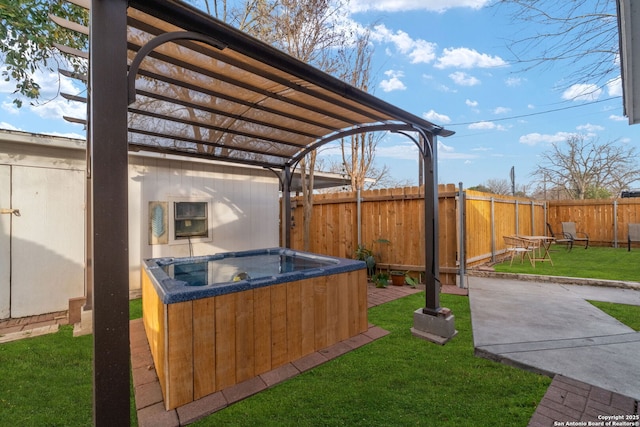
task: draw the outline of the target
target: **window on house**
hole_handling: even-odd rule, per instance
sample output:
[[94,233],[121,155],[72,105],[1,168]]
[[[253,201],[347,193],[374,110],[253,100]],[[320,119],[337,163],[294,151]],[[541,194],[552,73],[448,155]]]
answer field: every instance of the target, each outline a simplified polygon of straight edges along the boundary
[[208,202],[174,202],[174,240],[196,238],[209,238]]

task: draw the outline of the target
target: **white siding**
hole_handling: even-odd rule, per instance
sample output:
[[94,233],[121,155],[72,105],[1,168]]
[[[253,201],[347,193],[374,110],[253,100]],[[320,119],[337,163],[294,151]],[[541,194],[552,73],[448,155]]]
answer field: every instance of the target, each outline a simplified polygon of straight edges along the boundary
[[11,282],[11,317],[21,317],[64,310],[68,309],[68,299],[84,295],[84,172],[76,170],[41,168],[13,166],[12,182],[13,186],[12,199],[13,206],[20,209],[20,217],[13,217],[11,242],[12,273]]
[[[4,214],[0,214],[0,319],[10,317],[10,235],[11,215]],[[11,184],[10,180],[11,174],[10,166],[0,165],[0,208],[7,209],[11,207],[11,197],[10,199]]]

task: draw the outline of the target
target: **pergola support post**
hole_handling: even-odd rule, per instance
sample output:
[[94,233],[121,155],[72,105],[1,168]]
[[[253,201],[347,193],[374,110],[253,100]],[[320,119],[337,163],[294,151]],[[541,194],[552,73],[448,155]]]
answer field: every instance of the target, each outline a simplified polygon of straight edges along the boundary
[[414,313],[414,324],[411,331],[414,336],[443,345],[456,335],[455,324],[455,318],[449,309],[440,307],[439,253],[438,248],[439,243],[438,234],[438,198],[437,175],[437,138],[434,134],[420,131],[420,141],[418,145],[422,156],[423,166],[424,207],[425,277],[425,290],[426,296],[425,307],[417,309]]
[[290,188],[292,176],[290,166],[286,165],[283,170],[282,175],[282,214],[281,213],[282,221],[282,243],[285,248],[291,248],[291,227],[292,223],[291,216],[291,192]]
[[89,138],[91,158],[91,220],[93,272],[93,328],[94,336],[93,367],[93,420],[95,426],[125,426],[130,424],[130,380],[128,242],[128,174],[127,107],[127,0],[92,0],[90,14],[90,51],[91,59],[89,88],[90,94]]

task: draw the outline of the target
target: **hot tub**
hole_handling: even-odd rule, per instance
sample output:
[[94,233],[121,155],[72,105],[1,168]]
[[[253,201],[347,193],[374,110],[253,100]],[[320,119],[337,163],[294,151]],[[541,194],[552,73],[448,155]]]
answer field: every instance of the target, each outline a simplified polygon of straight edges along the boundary
[[175,408],[225,388],[249,379],[366,331],[368,327],[367,313],[366,266],[360,261],[325,256],[278,248],[187,258],[163,258],[144,260],[142,275],[143,320],[167,410]]

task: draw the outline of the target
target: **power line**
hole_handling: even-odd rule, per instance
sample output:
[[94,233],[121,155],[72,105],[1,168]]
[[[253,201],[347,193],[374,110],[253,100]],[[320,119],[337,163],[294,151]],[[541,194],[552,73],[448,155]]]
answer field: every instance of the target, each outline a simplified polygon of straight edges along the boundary
[[455,123],[446,125],[447,129],[453,126],[461,126],[484,122],[493,122],[509,120],[528,117],[545,114],[572,109],[595,104],[622,98],[621,96],[616,96],[608,98],[577,105],[568,106],[560,108],[543,111],[520,115],[500,118],[487,120],[476,120],[471,122]]

